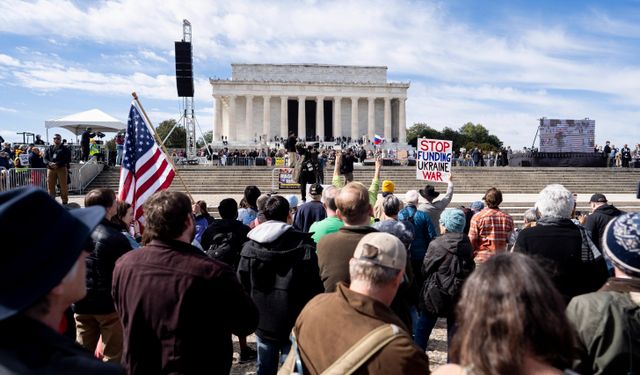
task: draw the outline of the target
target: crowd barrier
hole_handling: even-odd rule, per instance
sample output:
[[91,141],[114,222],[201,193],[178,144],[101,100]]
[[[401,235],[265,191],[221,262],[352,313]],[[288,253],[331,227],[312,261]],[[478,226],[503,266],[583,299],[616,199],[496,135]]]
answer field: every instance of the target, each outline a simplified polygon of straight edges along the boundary
[[12,169],[0,171],[0,191],[5,191],[20,187],[29,186],[34,186],[46,190],[47,188],[47,168],[12,168]]
[[[4,169],[0,171],[0,191],[5,191],[26,186],[32,186],[47,190],[47,173],[48,169],[44,168],[13,168],[8,170]],[[83,164],[77,169],[72,169],[70,175],[70,182],[68,188],[70,192],[83,193],[86,188],[99,174],[104,169],[104,164],[97,163],[95,157]]]

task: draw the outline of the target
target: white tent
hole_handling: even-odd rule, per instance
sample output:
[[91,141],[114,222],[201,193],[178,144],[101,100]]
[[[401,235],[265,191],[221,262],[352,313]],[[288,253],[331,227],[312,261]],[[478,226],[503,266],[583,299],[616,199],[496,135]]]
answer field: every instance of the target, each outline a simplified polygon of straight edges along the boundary
[[114,132],[125,129],[127,125],[98,109],[90,110],[74,114],[55,120],[51,120],[45,121],[45,126],[47,134],[47,141],[49,140],[48,133],[48,129],[57,127],[66,129],[78,136],[88,127],[92,128],[93,131],[106,132]]

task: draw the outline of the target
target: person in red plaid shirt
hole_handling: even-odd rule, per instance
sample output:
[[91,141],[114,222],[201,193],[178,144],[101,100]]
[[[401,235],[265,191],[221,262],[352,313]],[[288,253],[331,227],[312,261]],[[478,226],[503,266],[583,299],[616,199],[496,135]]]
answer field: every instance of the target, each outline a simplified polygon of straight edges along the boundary
[[490,257],[497,253],[506,251],[508,246],[508,241],[511,233],[514,229],[513,220],[510,215],[500,210],[499,206],[502,201],[502,194],[500,190],[496,188],[490,188],[486,193],[483,199],[486,203],[487,207],[472,217],[470,224],[469,238],[473,247],[474,255],[474,259],[477,264],[483,263]]

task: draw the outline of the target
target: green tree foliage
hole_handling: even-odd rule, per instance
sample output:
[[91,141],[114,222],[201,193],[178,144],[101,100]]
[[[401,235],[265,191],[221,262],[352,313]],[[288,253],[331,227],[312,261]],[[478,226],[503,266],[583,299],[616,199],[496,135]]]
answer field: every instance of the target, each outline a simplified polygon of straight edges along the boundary
[[[186,133],[184,128],[178,125],[173,131],[165,143],[166,148],[186,148]],[[164,140],[176,123],[177,122],[173,119],[163,121],[157,126],[156,130],[161,140]]]
[[490,134],[488,130],[481,124],[475,124],[468,122],[457,130],[447,127],[440,131],[433,128],[424,123],[416,123],[407,130],[407,140],[410,145],[416,147],[418,138],[425,138],[449,140],[453,141],[453,149],[457,150],[462,147],[469,149],[474,147],[478,147],[483,150],[488,151],[497,151],[502,147],[503,143],[497,136]]
[[[205,144],[206,143],[207,144],[211,143],[212,141],[213,136],[212,131],[207,131],[201,136],[203,137],[198,137],[197,143],[197,147],[200,148],[204,147]],[[202,138],[204,138],[205,143],[204,142],[203,144]]]

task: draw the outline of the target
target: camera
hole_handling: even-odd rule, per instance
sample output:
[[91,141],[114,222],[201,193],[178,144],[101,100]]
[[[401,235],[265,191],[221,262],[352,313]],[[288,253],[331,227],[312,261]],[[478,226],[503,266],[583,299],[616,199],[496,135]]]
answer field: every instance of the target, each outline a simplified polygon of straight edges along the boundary
[[105,134],[101,132],[96,132],[96,137],[101,138],[105,137]]

